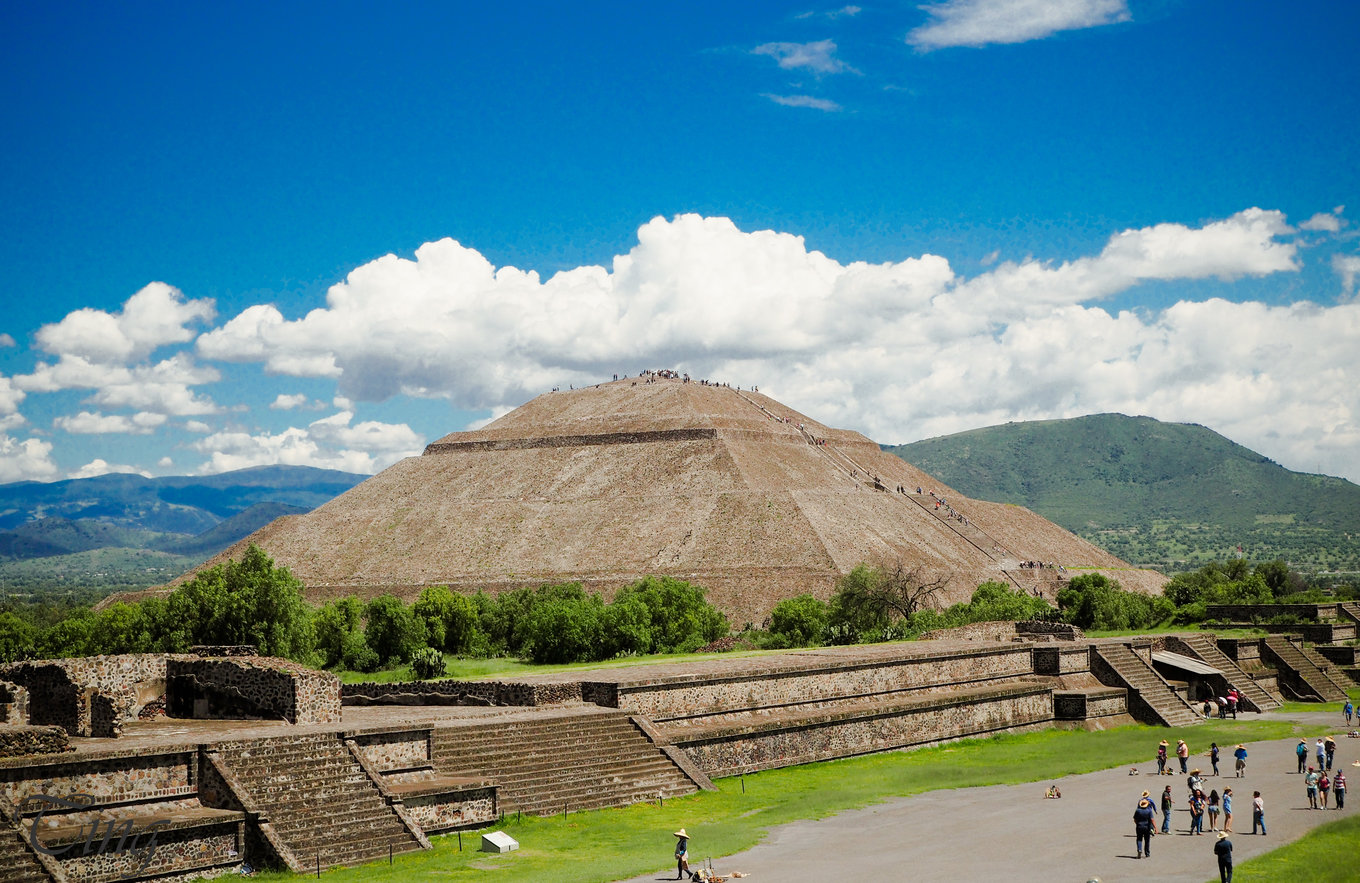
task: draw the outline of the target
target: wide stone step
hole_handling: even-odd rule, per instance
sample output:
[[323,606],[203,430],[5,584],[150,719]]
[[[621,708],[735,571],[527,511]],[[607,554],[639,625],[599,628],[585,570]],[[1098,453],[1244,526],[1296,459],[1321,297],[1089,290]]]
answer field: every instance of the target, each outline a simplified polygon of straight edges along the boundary
[[555,750],[531,746],[510,747],[497,752],[474,753],[462,752],[437,752],[434,759],[435,766],[448,766],[472,763],[476,764],[502,766],[509,764],[534,766],[555,764],[562,765],[572,762],[588,762],[592,759],[599,758],[619,759],[631,756],[639,757],[658,752],[657,748],[648,741],[635,738],[630,740],[586,746],[580,745]]
[[656,748],[646,755],[637,757],[610,756],[592,756],[588,759],[547,758],[536,763],[514,764],[500,764],[480,763],[457,768],[440,766],[441,771],[451,774],[483,773],[489,775],[502,785],[507,781],[531,779],[536,780],[550,780],[562,775],[586,777],[630,766],[645,764],[655,764],[671,767],[673,763]]

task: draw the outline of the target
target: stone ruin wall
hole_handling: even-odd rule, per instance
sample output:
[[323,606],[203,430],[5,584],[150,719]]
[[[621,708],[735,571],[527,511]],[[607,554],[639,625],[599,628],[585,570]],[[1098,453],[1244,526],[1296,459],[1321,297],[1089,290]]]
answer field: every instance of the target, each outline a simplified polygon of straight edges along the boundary
[[661,721],[690,709],[731,710],[787,705],[906,690],[926,692],[949,690],[963,685],[1028,677],[1035,672],[1030,646],[1014,644],[983,650],[973,648],[909,658],[806,670],[755,672],[735,677],[684,678],[633,685],[606,683],[582,683],[582,696],[587,701],[628,710]]
[[1052,691],[1040,686],[1025,690],[999,689],[992,695],[973,695],[963,700],[942,696],[890,714],[861,716],[754,731],[734,737],[702,738],[690,742],[678,737],[674,741],[708,776],[726,776],[834,758],[908,747],[921,747],[970,736],[1043,726],[1053,721]]
[[370,682],[341,685],[342,702],[347,705],[451,705],[540,706],[580,700],[582,696],[581,684],[576,682],[472,682],[439,680],[402,683],[382,683]]
[[29,695],[29,724],[60,726],[73,736],[116,736],[119,724],[135,719],[142,707],[164,694],[166,681],[166,657],[161,654],[127,654],[120,655],[20,662],[0,667],[0,678],[26,688]]
[[167,704],[171,717],[233,717],[243,714],[272,719],[282,719],[294,724],[328,724],[341,722],[341,692],[339,679],[331,673],[313,670],[283,659],[268,657],[223,657],[171,656],[167,664]]

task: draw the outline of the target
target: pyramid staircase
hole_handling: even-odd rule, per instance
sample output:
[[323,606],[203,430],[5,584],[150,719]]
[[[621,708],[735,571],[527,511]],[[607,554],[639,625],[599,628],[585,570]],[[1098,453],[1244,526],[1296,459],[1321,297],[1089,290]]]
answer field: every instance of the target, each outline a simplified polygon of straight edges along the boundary
[[[1137,717],[1152,717],[1156,723],[1171,727],[1187,726],[1201,722],[1203,717],[1187,702],[1128,644],[1101,644],[1092,646],[1095,654],[1106,663],[1109,671],[1105,678],[1093,665],[1093,673],[1108,686],[1121,686],[1129,690],[1128,709]],[[1110,683],[1107,679],[1111,674],[1117,683]],[[1137,713],[1140,705],[1144,714]]]
[[262,829],[281,859],[295,872],[305,872],[320,867],[350,866],[388,857],[389,848],[401,853],[421,848],[421,837],[409,829],[337,733],[328,732],[238,743],[220,743],[208,752],[216,764],[234,779],[233,788],[249,810],[258,813]]
[[479,777],[496,782],[501,811],[545,815],[560,812],[628,805],[637,802],[691,793],[698,787],[623,711],[582,707],[547,715],[541,709],[534,713],[511,714],[488,720],[439,726],[433,731],[432,760],[441,774]]
[[55,878],[47,870],[38,856],[31,848],[25,835],[6,822],[0,825],[0,879],[6,883],[53,883]]
[[1338,604],[1338,619],[1345,619],[1360,625],[1360,603],[1354,602],[1343,602]]
[[1204,634],[1180,635],[1180,641],[1191,649],[1196,656],[1207,664],[1222,671],[1228,678],[1231,686],[1237,688],[1242,701],[1242,707],[1249,711],[1262,712],[1280,707],[1283,702],[1282,698],[1271,693],[1257,683],[1229,657],[1220,650],[1214,641]]
[[1346,684],[1331,674],[1332,664],[1319,655],[1306,650],[1281,636],[1273,635],[1263,639],[1263,657],[1295,675],[1293,690],[1305,698],[1315,698],[1320,701],[1346,701]]

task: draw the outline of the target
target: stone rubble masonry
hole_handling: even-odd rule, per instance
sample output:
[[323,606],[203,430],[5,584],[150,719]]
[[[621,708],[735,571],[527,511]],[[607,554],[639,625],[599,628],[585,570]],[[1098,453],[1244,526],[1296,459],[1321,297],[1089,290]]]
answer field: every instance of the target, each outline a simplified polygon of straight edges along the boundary
[[438,775],[433,766],[432,726],[417,729],[351,733],[348,740],[387,796],[399,804],[418,829],[426,833],[465,828],[494,821],[497,817],[497,788],[489,782]]
[[183,750],[160,753],[140,753],[133,749],[102,752],[97,755],[64,755],[0,759],[0,798],[16,808],[28,798],[45,793],[60,796],[81,793],[90,795],[102,806],[191,797],[198,793],[196,776],[197,762],[195,749],[186,746]]
[[165,693],[166,656],[162,654],[126,654],[120,655],[20,662],[0,666],[0,679],[20,685],[29,692],[29,723],[60,726],[74,736],[115,736],[118,724],[134,719],[145,704]]
[[801,669],[751,669],[725,676],[678,676],[626,683],[582,683],[584,700],[622,709],[660,721],[686,716],[686,709],[703,709],[709,714],[904,691],[928,692],[953,689],[961,686],[1029,676],[1035,672],[1030,644],[1007,644],[993,647],[941,648],[938,652],[895,659],[881,659],[817,665]]
[[71,750],[68,733],[63,728],[55,726],[36,726],[17,724],[0,724],[0,759],[4,758],[67,752]]
[[0,724],[20,725],[29,723],[29,714],[28,710],[29,694],[26,688],[10,682],[0,681]]
[[466,705],[539,706],[581,700],[581,684],[573,682],[528,683],[524,682],[475,682],[448,680],[434,680],[403,683],[382,683],[370,682],[342,685],[342,702],[347,705],[379,704],[384,705]]
[[979,622],[952,628],[934,630],[923,633],[919,640],[1014,641],[1022,640],[1041,641],[1076,641],[1085,636],[1082,630],[1068,623],[1053,623],[1034,620],[1017,622],[1013,621]]
[[269,657],[238,657],[206,658],[185,655],[169,657],[166,671],[168,711],[172,717],[234,717],[246,715],[285,720],[294,724],[328,724],[341,722],[341,699],[339,678],[328,672],[313,670],[287,660]]

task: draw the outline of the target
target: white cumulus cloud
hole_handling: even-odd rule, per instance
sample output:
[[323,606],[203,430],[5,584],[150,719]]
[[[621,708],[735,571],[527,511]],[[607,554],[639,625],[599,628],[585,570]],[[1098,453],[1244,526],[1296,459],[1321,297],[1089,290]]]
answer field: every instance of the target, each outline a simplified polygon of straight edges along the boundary
[[[1360,255],[1353,255],[1337,254],[1332,256],[1332,264],[1334,271],[1341,277],[1343,297],[1354,297],[1357,293],[1357,280],[1360,280]],[[0,402],[3,402],[2,390],[0,390]],[[0,403],[0,413],[4,406]]]
[[61,356],[76,356],[98,364],[125,364],[146,358],[157,347],[168,344],[189,342],[194,336],[186,325],[199,321],[210,321],[216,316],[212,300],[185,300],[179,290],[160,282],[152,282],[128,299],[119,313],[113,313],[87,308],[70,313],[60,322],[41,327],[35,336],[39,347],[49,353]]
[[457,407],[500,412],[556,385],[581,385],[647,367],[667,366],[734,383],[753,384],[827,423],[859,429],[879,441],[900,442],[1011,420],[1053,418],[1111,411],[1203,423],[1281,462],[1360,477],[1360,396],[1349,354],[1360,335],[1360,305],[1276,307],[1225,300],[1187,301],[1148,315],[1108,312],[1099,303],[1146,280],[1233,279],[1299,270],[1296,232],[1279,212],[1253,208],[1196,226],[1168,223],[1115,233],[1098,253],[1057,264],[1041,260],[1002,263],[970,278],[958,274],[945,258],[929,254],[885,264],[840,263],[808,248],[801,237],[770,231],[743,232],[727,219],[687,215],[643,224],[635,247],[605,267],[587,265],[541,280],[537,273],[492,265],[475,251],[449,239],[422,245],[411,260],[388,256],[358,268],[328,292],[326,305],[290,322],[252,308],[199,340],[204,357],[263,362],[269,371],[336,378],[342,413],[278,434],[220,433],[200,442],[215,470],[265,462],[304,462],[366,471],[420,446],[407,427],[354,422],[350,403],[402,395],[445,399]]
[[7,333],[0,333],[0,348],[6,348],[15,347],[17,344],[13,336]]
[[775,103],[783,106],[809,108],[829,112],[839,111],[843,108],[837,102],[827,99],[804,95],[781,95],[769,93],[763,93],[764,96]]
[[5,483],[26,480],[42,481],[56,479],[59,475],[59,469],[51,457],[52,443],[43,440],[32,438],[20,440],[0,432],[0,483]]
[[920,7],[930,15],[930,21],[910,32],[907,37],[908,43],[925,50],[957,46],[981,46],[989,44],[1009,44],[1041,39],[1062,31],[1094,27],[1127,21],[1131,18],[1125,0],[948,0]]
[[107,474],[135,474],[150,478],[151,474],[133,466],[120,464],[111,464],[100,458],[97,458],[70,473],[67,477],[72,479],[89,478]]
[[274,410],[291,410],[303,407],[308,404],[308,397],[304,394],[285,394],[279,393],[269,407]]
[[291,427],[278,433],[263,432],[253,433],[237,430],[214,433],[194,443],[192,448],[210,456],[198,472],[211,474],[260,465],[303,465],[369,474],[376,472],[406,457],[421,454],[425,439],[404,424],[387,424],[371,421],[350,425],[353,415],[348,412],[341,412],[303,427]]
[[167,422],[165,414],[141,412],[131,415],[106,415],[94,412],[82,411],[75,415],[61,416],[54,419],[53,424],[55,428],[74,434],[149,434]]

